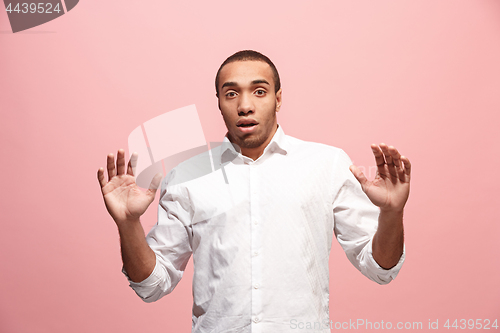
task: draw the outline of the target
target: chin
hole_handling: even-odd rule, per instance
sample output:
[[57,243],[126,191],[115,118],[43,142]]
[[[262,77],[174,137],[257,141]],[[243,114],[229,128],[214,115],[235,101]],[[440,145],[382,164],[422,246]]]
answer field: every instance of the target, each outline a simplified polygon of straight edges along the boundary
[[241,148],[257,148],[261,146],[266,140],[262,135],[258,136],[253,136],[244,138],[238,137],[235,141],[235,143]]
[[248,139],[243,141],[241,147],[244,148],[257,148],[261,146],[265,141],[260,138],[256,138],[254,139]]

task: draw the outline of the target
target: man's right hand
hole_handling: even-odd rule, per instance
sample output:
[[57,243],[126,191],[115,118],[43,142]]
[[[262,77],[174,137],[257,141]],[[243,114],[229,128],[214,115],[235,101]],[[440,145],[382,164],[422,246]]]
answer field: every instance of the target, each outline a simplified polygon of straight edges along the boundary
[[129,221],[135,221],[144,213],[153,200],[162,178],[162,173],[156,174],[151,183],[150,188],[146,191],[141,190],[136,184],[133,171],[137,163],[138,153],[133,153],[126,168],[125,163],[124,150],[120,149],[117,154],[116,167],[113,154],[107,155],[107,161],[108,181],[106,182],[104,175],[104,169],[101,167],[98,171],[97,175],[101,188],[106,207],[108,211],[118,226]]

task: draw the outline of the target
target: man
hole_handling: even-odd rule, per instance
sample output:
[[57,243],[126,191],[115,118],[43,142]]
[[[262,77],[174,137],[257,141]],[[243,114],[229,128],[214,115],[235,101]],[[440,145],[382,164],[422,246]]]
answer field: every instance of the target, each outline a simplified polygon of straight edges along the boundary
[[[143,192],[136,186],[132,171],[138,155],[133,154],[126,168],[123,150],[119,150],[115,167],[113,154],[107,156],[109,180],[105,182],[103,168],[99,169],[98,176],[107,209],[117,224],[122,248],[123,270],[137,294],[146,302],[152,302],[171,292],[179,281],[192,253],[194,264],[193,293],[193,332],[288,332],[302,323],[315,323],[311,329],[329,331],[328,259],[333,233],[354,266],[370,279],[381,284],[389,283],[397,274],[404,260],[403,227],[403,209],[409,194],[410,162],[393,147],[383,144],[371,146],[379,170],[375,179],[369,182],[341,149],[288,137],[277,123],[276,114],[283,103],[278,71],[267,57],[254,51],[241,51],[228,58],[221,66],[216,76],[216,88],[219,107],[228,131],[222,146],[182,163],[171,171],[162,184],[157,223],[145,239],[139,218],[153,200],[162,175],[154,177],[150,191]],[[197,167],[209,154],[219,169],[204,176],[195,176]]]

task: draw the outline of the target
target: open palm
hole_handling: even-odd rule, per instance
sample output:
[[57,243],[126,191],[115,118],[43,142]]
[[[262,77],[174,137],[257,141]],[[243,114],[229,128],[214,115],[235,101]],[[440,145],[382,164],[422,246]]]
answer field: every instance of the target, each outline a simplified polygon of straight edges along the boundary
[[353,165],[349,168],[361,185],[363,190],[371,201],[374,204],[382,209],[387,210],[399,211],[403,209],[409,195],[411,166],[410,161],[405,157],[400,155],[396,148],[381,143],[380,146],[373,144],[371,146],[377,165],[377,173],[373,181],[368,181],[362,171],[357,167]]
[[124,152],[121,148],[117,153],[116,168],[113,154],[108,154],[107,159],[108,183],[104,177],[104,169],[100,168],[97,175],[101,188],[106,207],[113,219],[118,223],[138,219],[147,209],[154,199],[158,187],[162,178],[162,174],[155,175],[148,190],[144,191],[137,186],[133,171],[136,165],[138,156],[137,153],[132,154],[126,169],[125,164]]

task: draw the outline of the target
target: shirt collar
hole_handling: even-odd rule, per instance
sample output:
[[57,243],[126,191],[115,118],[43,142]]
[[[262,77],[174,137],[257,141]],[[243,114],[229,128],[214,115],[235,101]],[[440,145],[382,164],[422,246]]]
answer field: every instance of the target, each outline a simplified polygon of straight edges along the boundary
[[[278,127],[273,137],[269,143],[264,150],[261,157],[269,153],[279,153],[285,155],[289,152],[287,150],[288,146],[285,134],[280,125],[278,123]],[[224,163],[233,160],[237,156],[241,155],[240,149],[237,145],[230,142],[226,134],[223,141],[221,148],[221,162]]]

